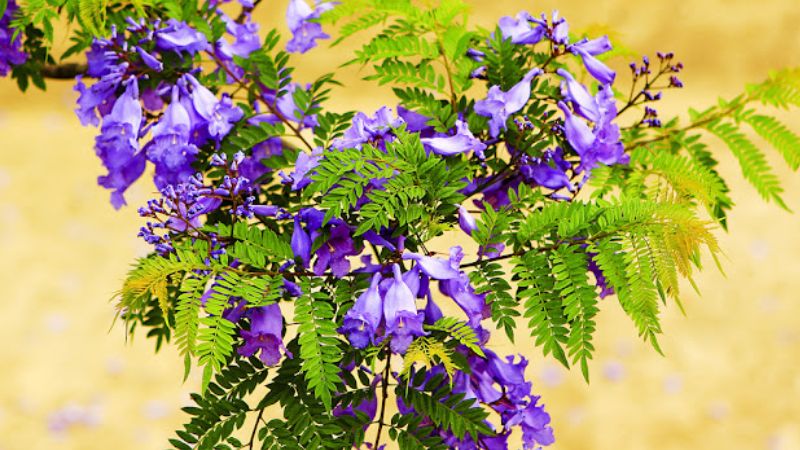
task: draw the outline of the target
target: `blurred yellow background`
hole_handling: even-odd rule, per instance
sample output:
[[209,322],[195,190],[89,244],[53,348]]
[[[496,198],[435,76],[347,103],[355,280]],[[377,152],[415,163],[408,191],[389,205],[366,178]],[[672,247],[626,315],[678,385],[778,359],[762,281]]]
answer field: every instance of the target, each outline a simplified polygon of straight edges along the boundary
[[[51,82],[47,93],[20,94],[10,80],[0,80],[0,250],[0,450],[55,449],[161,449],[183,418],[179,409],[199,383],[193,378],[181,385],[181,363],[171,346],[154,355],[152,343],[139,336],[126,345],[121,327],[109,328],[114,312],[109,300],[134,257],[147,253],[148,248],[135,237],[140,223],[134,208],[151,196],[154,187],[143,179],[130,190],[129,207],[115,213],[108,203],[108,193],[94,184],[101,167],[92,150],[95,129],[81,127],[72,112],[76,96],[68,82]],[[731,178],[736,206],[730,219],[730,234],[719,233],[725,251],[727,279],[712,268],[697,277],[702,297],[685,288],[686,318],[672,305],[663,313],[665,359],[635,338],[635,329],[612,298],[607,299],[599,318],[592,384],[586,385],[578,372],[563,371],[553,360],[542,358],[530,339],[519,338],[518,349],[533,360],[527,369],[553,418],[557,441],[553,449],[737,449],[800,450],[800,217],[763,203],[741,177],[735,164],[725,155],[722,170]],[[614,0],[472,1],[475,21],[491,28],[498,18],[525,9],[535,14],[558,8],[575,30],[598,29],[605,23],[615,39],[636,52],[674,51],[686,66],[683,91],[670,91],[658,108],[666,115],[711,104],[718,95],[732,97],[748,82],[760,81],[770,69],[800,65],[800,3],[796,0],[668,0],[663,2]],[[388,91],[359,82],[355,68],[341,76],[347,87],[338,92],[335,105],[371,111],[389,99]],[[345,48],[329,51],[324,47],[299,58],[298,81],[305,81],[343,62]],[[783,168],[783,163],[771,154],[786,189],[786,202],[792,210],[800,211],[800,177]],[[284,30],[285,0],[261,4],[257,17],[266,27],[273,24]],[[799,127],[800,120],[786,116]]]

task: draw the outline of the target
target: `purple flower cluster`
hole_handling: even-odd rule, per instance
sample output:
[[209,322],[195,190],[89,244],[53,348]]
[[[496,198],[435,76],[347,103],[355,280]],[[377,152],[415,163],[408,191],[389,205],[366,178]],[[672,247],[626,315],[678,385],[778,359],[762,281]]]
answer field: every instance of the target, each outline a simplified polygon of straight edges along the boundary
[[[187,181],[196,172],[192,167],[201,146],[219,143],[243,117],[243,112],[226,93],[220,99],[191,74],[191,58],[199,52],[212,49],[204,35],[182,22],[171,19],[165,24],[148,25],[131,21],[123,34],[114,30],[109,39],[96,39],[87,53],[88,67],[87,75],[98,80],[88,89],[79,76],[76,89],[79,93],[77,114],[84,125],[100,125],[100,134],[96,139],[95,150],[109,173],[97,179],[100,185],[112,191],[111,202],[115,209],[125,205],[124,191],[143,174],[147,160],[155,166],[155,184],[160,190]],[[228,26],[237,39],[233,45],[222,39],[217,44],[217,54],[233,55],[248,53],[259,47],[251,41],[256,31],[248,28],[248,24]],[[168,75],[161,60],[167,58],[189,58],[183,74],[171,67]],[[152,138],[143,147],[138,142],[149,132]],[[140,44],[131,49],[127,43],[136,39]]]
[[7,0],[6,9],[0,20],[0,76],[6,76],[13,67],[24,63],[27,59],[27,54],[21,50],[22,44],[21,34],[14,38],[15,29],[10,27],[11,19],[15,15],[19,8],[14,0]]

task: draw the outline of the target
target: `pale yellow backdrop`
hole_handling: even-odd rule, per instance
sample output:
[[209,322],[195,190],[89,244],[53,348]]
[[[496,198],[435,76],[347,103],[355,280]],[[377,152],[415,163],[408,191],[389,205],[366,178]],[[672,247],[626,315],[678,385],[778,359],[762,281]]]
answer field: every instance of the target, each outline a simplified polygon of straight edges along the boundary
[[[107,203],[107,193],[94,184],[102,169],[92,150],[93,129],[81,128],[72,112],[75,96],[69,83],[51,83],[48,95],[34,91],[23,97],[7,79],[0,81],[0,344],[0,450],[55,449],[164,449],[166,439],[183,418],[179,410],[197,384],[196,378],[181,385],[181,364],[171,347],[154,356],[151,342],[140,338],[126,345],[120,327],[108,331],[114,313],[109,300],[133,258],[148,251],[135,237],[139,223],[133,207],[116,212]],[[743,181],[728,157],[722,167],[732,177],[736,207],[730,220],[730,235],[719,236],[727,253],[727,278],[712,270],[698,277],[702,298],[686,290],[686,319],[672,306],[664,312],[663,359],[636,339],[633,327],[611,299],[606,300],[599,321],[593,383],[587,386],[576,372],[568,373],[534,349],[530,340],[520,339],[518,349],[533,359],[528,371],[553,417],[558,449],[737,449],[800,450],[800,217],[762,203]],[[793,0],[538,1],[472,1],[478,22],[490,27],[498,17],[526,9],[533,13],[559,8],[575,29],[595,28],[604,23],[636,52],[674,51],[685,64],[685,91],[669,94],[661,111],[678,112],[712,103],[718,94],[734,96],[745,83],[760,80],[769,69],[800,64],[800,2]],[[336,104],[369,110],[381,105],[387,93],[358,82],[353,70],[344,77],[349,87],[339,92]],[[344,58],[340,51],[321,50],[301,58],[300,80],[333,68]],[[800,177],[780,168],[790,209],[800,210]],[[282,24],[285,1],[263,3],[258,17],[266,23]],[[131,189],[130,204],[141,204],[153,191],[152,185],[144,180]]]

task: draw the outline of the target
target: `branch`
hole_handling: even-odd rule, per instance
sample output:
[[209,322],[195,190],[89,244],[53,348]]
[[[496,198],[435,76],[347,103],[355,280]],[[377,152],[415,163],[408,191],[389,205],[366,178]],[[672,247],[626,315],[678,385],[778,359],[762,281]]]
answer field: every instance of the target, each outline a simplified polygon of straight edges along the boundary
[[383,376],[381,390],[382,388],[382,398],[379,418],[378,421],[378,427],[375,441],[373,449],[378,449],[379,447],[381,435],[384,424],[384,420],[388,395],[388,383],[390,372],[390,366],[391,352],[387,347],[387,358]]
[[88,69],[87,65],[84,63],[62,63],[60,64],[48,64],[43,66],[40,72],[43,77],[51,79],[59,79],[63,80],[70,79],[74,79],[76,76],[85,74]]

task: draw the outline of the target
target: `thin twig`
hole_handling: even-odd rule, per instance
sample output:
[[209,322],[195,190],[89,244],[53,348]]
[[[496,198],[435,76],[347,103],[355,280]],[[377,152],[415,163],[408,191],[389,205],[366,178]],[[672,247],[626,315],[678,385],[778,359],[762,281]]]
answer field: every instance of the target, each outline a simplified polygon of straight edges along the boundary
[[384,420],[386,408],[386,404],[388,397],[388,383],[390,372],[391,351],[387,348],[386,355],[387,355],[386,364],[384,371],[381,388],[382,390],[382,398],[378,423],[378,427],[375,441],[373,449],[378,449],[382,432],[384,425]]

